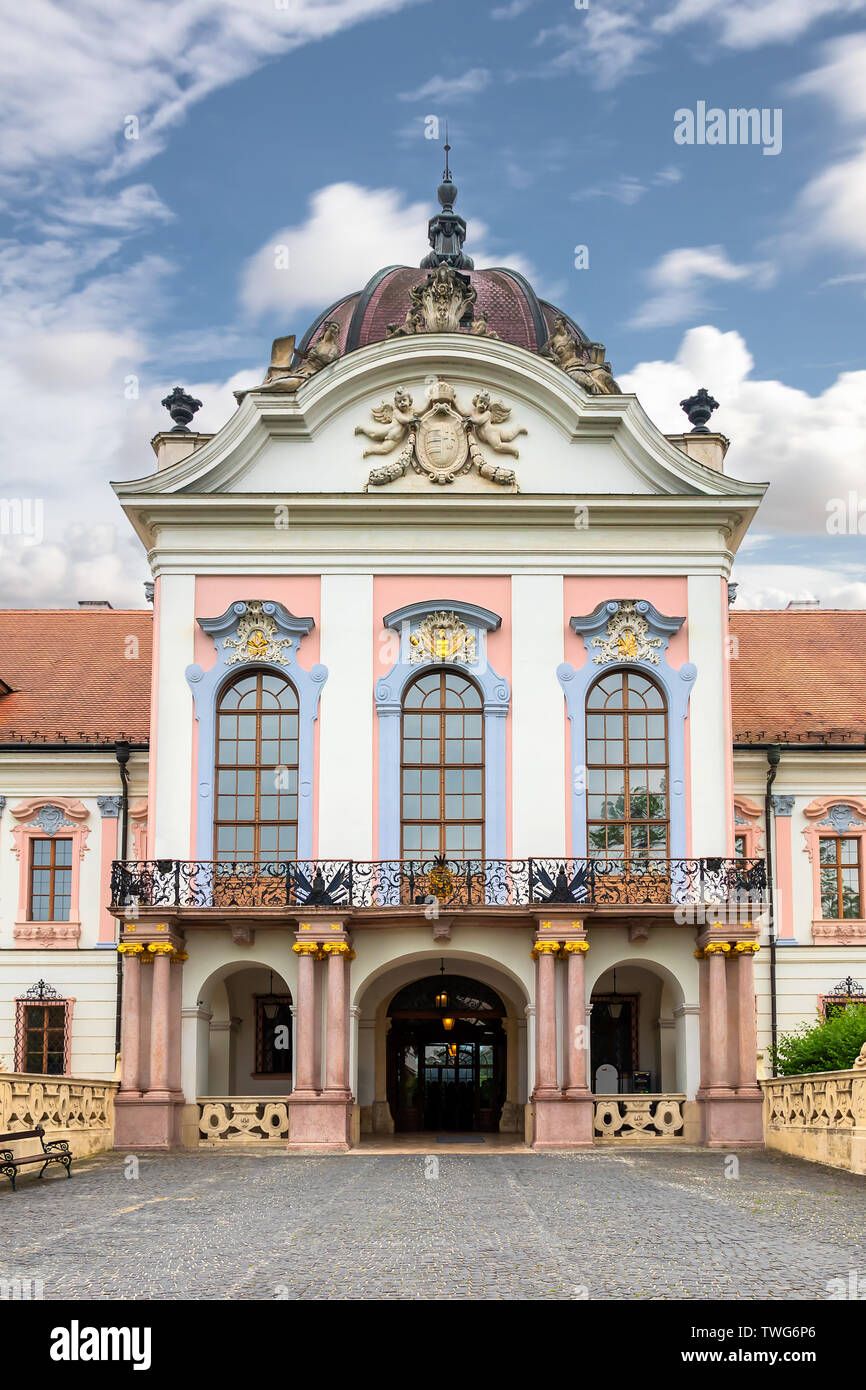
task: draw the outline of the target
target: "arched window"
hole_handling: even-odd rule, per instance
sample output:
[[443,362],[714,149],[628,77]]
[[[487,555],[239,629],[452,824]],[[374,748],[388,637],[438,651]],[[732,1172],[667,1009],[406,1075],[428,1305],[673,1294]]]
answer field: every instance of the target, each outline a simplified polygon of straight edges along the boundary
[[482,697],[474,682],[456,672],[441,670],[421,675],[407,687],[403,699],[401,761],[401,842],[403,859],[426,859],[440,855],[459,860],[484,858],[484,729]]
[[297,853],[298,787],[298,697],[292,684],[281,675],[258,670],[237,675],[221,692],[217,712],[216,773],[215,858],[221,862],[238,861],[255,862],[294,859]]
[[632,671],[615,671],[600,678],[588,691],[586,712],[587,764],[587,839],[589,855],[610,859],[667,858],[669,851],[669,806],[667,714],[664,697],[655,682]]

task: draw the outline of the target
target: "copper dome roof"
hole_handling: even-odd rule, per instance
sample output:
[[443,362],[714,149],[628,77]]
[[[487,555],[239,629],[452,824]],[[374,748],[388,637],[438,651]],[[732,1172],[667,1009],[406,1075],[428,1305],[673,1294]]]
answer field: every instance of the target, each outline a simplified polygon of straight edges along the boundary
[[390,337],[389,328],[402,323],[410,306],[410,290],[423,284],[434,267],[446,263],[467,278],[476,292],[475,313],[486,316],[488,330],[506,342],[538,353],[548,340],[556,318],[563,317],[579,343],[589,345],[589,339],[567,314],[538,298],[529,282],[517,271],[499,267],[475,271],[473,261],[463,250],[467,223],[453,210],[458,190],[451,179],[448,157],[449,145],[445,143],[446,167],[437,194],[442,209],[428,223],[428,238],[431,249],[418,268],[393,265],[378,271],[360,291],[343,297],[318,316],[296,347],[299,361],[328,320],[339,324],[338,356]]
[[[328,319],[340,325],[339,343],[340,355],[388,338],[388,325],[402,322],[410,303],[410,290],[427,280],[429,271],[422,268],[391,266],[376,272],[363,289],[339,300],[318,316],[298,344],[298,354],[303,354]],[[505,341],[537,353],[548,339],[556,316],[563,316],[577,339],[587,345],[589,341],[581,329],[562,311],[537,297],[529,282],[519,272],[506,268],[463,271],[477,292],[477,310],[486,314],[489,329]]]

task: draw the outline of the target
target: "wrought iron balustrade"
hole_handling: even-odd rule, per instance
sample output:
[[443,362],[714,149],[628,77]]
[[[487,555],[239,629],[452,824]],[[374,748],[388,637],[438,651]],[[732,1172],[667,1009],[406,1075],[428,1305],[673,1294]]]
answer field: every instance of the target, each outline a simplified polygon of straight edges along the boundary
[[716,906],[741,904],[748,915],[762,912],[767,879],[764,860],[757,859],[573,859],[556,857],[515,860],[399,860],[366,862],[349,860],[289,861],[115,861],[112,873],[112,905],[114,909],[159,908],[286,908],[382,909],[433,906],[443,910],[471,907],[527,907],[533,905],[631,905]]

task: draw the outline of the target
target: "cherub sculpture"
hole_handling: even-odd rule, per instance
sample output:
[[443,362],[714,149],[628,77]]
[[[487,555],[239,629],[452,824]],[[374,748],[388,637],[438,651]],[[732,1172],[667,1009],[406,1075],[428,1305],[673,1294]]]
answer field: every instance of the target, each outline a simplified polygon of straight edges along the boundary
[[481,309],[473,320],[471,326],[471,333],[476,336],[480,336],[498,340],[501,336],[489,327],[488,317],[486,312]]
[[501,401],[492,401],[488,391],[482,390],[473,397],[472,410],[464,414],[464,418],[473,430],[478,441],[490,446],[494,451],[519,458],[519,451],[511,442],[521,435],[528,434],[525,427],[500,428],[509,417],[511,412]]
[[371,426],[357,425],[354,433],[376,441],[364,450],[363,457],[388,453],[406,441],[412,428],[417,422],[418,418],[414,410],[412,395],[403,388],[398,388],[395,393],[393,405],[386,402],[372,409],[371,413],[378,424]]
[[414,335],[425,331],[424,319],[420,310],[413,306],[408,311],[403,323],[392,322],[387,325],[387,337],[391,338]]

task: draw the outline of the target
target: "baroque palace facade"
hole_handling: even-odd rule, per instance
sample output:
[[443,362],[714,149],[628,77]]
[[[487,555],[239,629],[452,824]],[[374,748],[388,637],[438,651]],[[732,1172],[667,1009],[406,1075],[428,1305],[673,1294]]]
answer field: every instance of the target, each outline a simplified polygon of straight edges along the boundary
[[862,992],[866,961],[863,879],[866,852],[865,613],[731,611],[730,566],[766,489],[725,472],[726,439],[707,428],[714,403],[702,389],[684,404],[692,429],[665,437],[615,381],[603,348],[509,269],[474,270],[447,170],[421,266],[387,268],[322,314],[300,340],[277,339],[266,377],[214,436],[191,429],[198,404],[177,387],[165,400],[175,427],[155,436],[156,472],[114,488],[153,568],[153,611],[114,612],[106,605],[1,615],[0,1050],[7,1070],[110,1078],[120,1053],[115,1142],[136,1148],[247,1140],[332,1152],[395,1131],[500,1131],[542,1149],[639,1139],[731,1145],[761,1142],[758,1059],[773,1035]]

